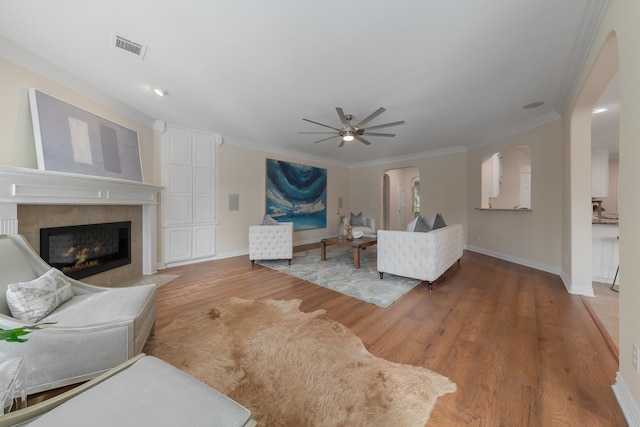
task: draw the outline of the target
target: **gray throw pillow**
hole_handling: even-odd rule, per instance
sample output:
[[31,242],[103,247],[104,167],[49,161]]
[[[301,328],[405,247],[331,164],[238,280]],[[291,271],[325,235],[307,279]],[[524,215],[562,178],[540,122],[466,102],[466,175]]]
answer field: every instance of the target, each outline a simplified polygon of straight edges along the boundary
[[268,215],[265,215],[261,224],[262,225],[278,225],[279,223]]
[[415,219],[417,219],[414,230],[416,232],[428,232],[432,230],[432,228],[422,216],[419,216]]
[[433,230],[440,228],[446,227],[447,225],[444,220],[443,216],[439,213],[437,213],[434,219],[432,229],[433,227]]
[[411,232],[415,231],[415,229],[418,219],[421,216],[417,216],[407,225],[406,230],[406,231]]
[[355,215],[352,213],[350,213],[350,222],[349,222],[351,226],[366,226],[366,224],[365,220],[362,215],[362,212],[358,213],[360,214]]

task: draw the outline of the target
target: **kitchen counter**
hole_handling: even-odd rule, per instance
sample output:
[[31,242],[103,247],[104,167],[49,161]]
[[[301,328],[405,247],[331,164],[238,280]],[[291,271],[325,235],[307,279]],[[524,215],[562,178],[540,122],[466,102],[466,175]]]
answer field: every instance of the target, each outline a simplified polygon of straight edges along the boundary
[[611,284],[614,278],[618,267],[619,259],[619,230],[617,220],[615,222],[599,223],[593,222],[592,229],[592,280],[599,282]]
[[593,215],[592,220],[592,224],[609,225],[619,225],[619,218],[618,214],[609,214],[607,215],[603,215],[599,216],[597,215]]

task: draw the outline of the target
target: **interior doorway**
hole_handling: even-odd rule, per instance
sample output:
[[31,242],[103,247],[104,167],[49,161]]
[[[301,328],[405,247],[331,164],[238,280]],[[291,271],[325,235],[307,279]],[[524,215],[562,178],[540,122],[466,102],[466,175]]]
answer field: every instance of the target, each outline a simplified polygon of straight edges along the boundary
[[[598,304],[592,304],[599,297],[593,278],[594,267],[597,253],[594,247],[594,227],[599,226],[594,219],[593,203],[595,187],[593,186],[592,175],[595,170],[592,156],[593,144],[599,144],[597,140],[601,130],[597,129],[598,121],[602,118],[594,114],[619,70],[617,37],[612,33],[605,44],[593,66],[571,114],[571,124],[570,159],[575,166],[570,174],[569,189],[570,203],[568,207],[570,216],[569,253],[565,253],[565,264],[570,265],[572,291],[592,298],[586,299],[600,321],[600,326],[604,324],[605,317],[614,314],[618,324],[620,312],[618,306],[614,308],[615,312],[598,310]],[[611,113],[619,114],[620,103],[619,99],[620,87],[618,93],[609,108]],[[614,143],[616,148],[619,146],[619,133],[617,128],[614,137],[609,137],[609,143]],[[619,127],[619,120],[617,116],[612,122]],[[610,284],[604,284],[605,291],[609,291]],[[619,223],[625,218],[618,218]],[[614,328],[619,330],[619,324]],[[624,176],[621,169],[620,176]]]
[[403,168],[391,169],[384,172],[382,181],[383,207],[382,212],[383,214],[382,229],[389,230],[404,230],[407,224],[412,221],[416,214],[419,214],[420,204],[420,176],[417,167],[407,167]]

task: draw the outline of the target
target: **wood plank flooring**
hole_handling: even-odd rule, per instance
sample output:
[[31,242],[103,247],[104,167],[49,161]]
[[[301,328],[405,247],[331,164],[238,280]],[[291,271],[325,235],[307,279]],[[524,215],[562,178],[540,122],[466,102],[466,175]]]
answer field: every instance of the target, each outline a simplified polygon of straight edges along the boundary
[[[456,264],[435,283],[432,293],[424,283],[419,285],[385,309],[258,265],[252,267],[247,257],[243,256],[166,269],[160,274],[180,274],[179,278],[159,288],[156,333],[150,340],[163,340],[163,329],[180,313],[208,309],[218,301],[234,296],[247,299],[302,299],[302,311],[326,310],[329,317],[347,326],[361,338],[371,353],[391,361],[426,367],[447,376],[457,384],[457,391],[439,398],[429,420],[428,426],[627,426],[611,388],[618,368],[617,360],[580,297],[568,294],[558,276],[472,252],[465,252],[460,264]],[[51,397],[64,389],[29,396],[29,404]],[[295,250],[309,249],[308,245]]]
[[252,267],[246,256],[213,261],[163,270],[161,274],[181,274],[179,278],[159,289],[156,334],[151,340],[162,340],[162,330],[180,313],[205,310],[220,300],[233,296],[249,299],[302,299],[302,311],[326,310],[329,317],[347,326],[359,336],[372,354],[392,361],[426,367],[447,376],[458,385],[458,390],[439,399],[431,415],[429,426],[625,426],[626,422],[611,389],[618,365],[580,297],[568,294],[558,276],[471,252],[466,251],[459,265],[455,265],[434,284],[434,291],[430,292],[425,284],[419,285],[386,309],[367,303],[258,265]]

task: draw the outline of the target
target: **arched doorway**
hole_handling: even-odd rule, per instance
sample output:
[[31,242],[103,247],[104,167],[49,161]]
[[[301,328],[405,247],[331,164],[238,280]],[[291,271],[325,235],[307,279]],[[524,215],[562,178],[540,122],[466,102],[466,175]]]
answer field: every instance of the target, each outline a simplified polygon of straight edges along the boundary
[[389,230],[404,230],[407,224],[413,220],[415,214],[420,212],[420,175],[417,167],[407,167],[405,168],[398,168],[385,171],[382,178],[383,193],[383,218],[382,229]]

